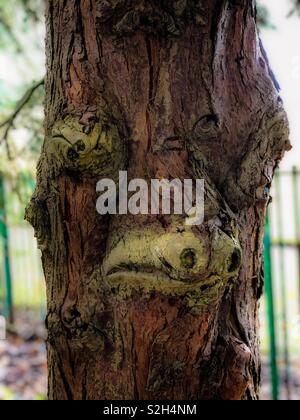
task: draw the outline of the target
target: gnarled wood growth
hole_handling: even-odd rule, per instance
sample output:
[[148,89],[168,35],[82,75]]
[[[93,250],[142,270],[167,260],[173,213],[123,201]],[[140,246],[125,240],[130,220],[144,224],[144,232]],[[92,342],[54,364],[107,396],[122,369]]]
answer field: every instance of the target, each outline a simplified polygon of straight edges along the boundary
[[[285,150],[289,149],[287,122],[276,83],[257,34],[254,2],[249,0],[159,0],[47,0],[46,138],[38,170],[38,186],[27,212],[27,218],[34,225],[42,253],[48,293],[48,312],[49,398],[54,399],[257,399],[260,378],[257,329],[258,302],[263,286],[262,255],[263,222],[273,173]],[[204,178],[206,182],[205,223],[197,228],[184,225],[184,217],[140,216],[99,216],[96,211],[96,183],[103,177],[117,179],[119,170],[128,169],[129,178]]]

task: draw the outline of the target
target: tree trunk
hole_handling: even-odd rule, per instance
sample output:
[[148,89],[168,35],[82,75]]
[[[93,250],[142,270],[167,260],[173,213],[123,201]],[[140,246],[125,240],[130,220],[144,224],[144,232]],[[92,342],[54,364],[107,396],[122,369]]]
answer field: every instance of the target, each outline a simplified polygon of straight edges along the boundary
[[[263,287],[262,251],[263,224],[273,173],[285,150],[289,150],[288,127],[277,85],[257,34],[255,3],[250,0],[47,0],[47,24],[46,137],[38,169],[37,189],[27,211],[27,219],[34,225],[42,255],[48,298],[48,334],[49,398],[74,400],[113,399],[195,399],[254,400],[259,396],[260,368],[258,345],[258,303]],[[114,215],[101,217],[96,211],[96,183],[103,178],[118,179],[120,170],[127,170],[129,178],[156,179],[206,179],[205,220],[201,226],[188,227],[181,216]]]

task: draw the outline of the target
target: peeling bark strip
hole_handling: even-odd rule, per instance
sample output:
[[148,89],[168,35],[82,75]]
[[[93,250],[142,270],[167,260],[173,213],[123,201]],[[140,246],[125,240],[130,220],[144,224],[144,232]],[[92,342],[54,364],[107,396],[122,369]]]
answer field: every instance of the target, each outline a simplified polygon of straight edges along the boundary
[[[49,399],[258,399],[260,375],[258,347],[258,302],[262,289],[262,240],[264,216],[274,171],[285,150],[289,149],[288,126],[276,83],[257,35],[254,2],[249,0],[159,0],[47,0],[46,138],[39,165],[37,190],[27,210],[27,218],[34,225],[42,253],[48,293],[48,317]],[[103,177],[117,178],[118,170],[128,170],[129,178],[204,178],[206,182],[205,224],[189,229],[184,225],[184,217],[122,216],[100,217],[96,211],[96,183]]]

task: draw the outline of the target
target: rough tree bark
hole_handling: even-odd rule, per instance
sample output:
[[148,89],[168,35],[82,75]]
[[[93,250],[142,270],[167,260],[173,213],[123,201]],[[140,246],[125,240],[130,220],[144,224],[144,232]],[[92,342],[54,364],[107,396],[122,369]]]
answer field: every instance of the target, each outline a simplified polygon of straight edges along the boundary
[[[48,293],[48,331],[49,399],[258,399],[260,371],[258,347],[258,301],[263,289],[262,244],[263,224],[273,173],[285,150],[289,150],[288,127],[277,85],[257,34],[255,2],[250,0],[47,0],[47,24],[46,137],[38,169],[37,189],[27,211],[27,219],[34,225],[42,255]],[[96,183],[103,177],[117,179],[119,170],[128,170],[129,178],[204,178],[206,182],[205,223],[198,227],[188,228],[180,216],[99,216],[96,211]]]

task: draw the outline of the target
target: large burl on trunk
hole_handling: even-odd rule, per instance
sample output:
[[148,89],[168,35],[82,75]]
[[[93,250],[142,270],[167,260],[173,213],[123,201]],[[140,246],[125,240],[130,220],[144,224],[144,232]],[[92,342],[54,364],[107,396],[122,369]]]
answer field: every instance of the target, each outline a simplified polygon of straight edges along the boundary
[[[255,3],[249,0],[47,0],[47,60],[45,141],[38,169],[37,188],[27,212],[27,219],[34,225],[42,255],[48,293],[48,317],[49,399],[195,399],[256,400],[259,394],[260,368],[258,349],[258,301],[263,289],[262,242],[264,218],[274,171],[285,150],[289,149],[288,126],[278,89],[257,33]],[[128,170],[128,178],[159,179],[206,179],[205,220],[201,226],[188,227],[183,216],[100,216],[96,211],[96,184],[102,177],[118,180],[119,170]]]

